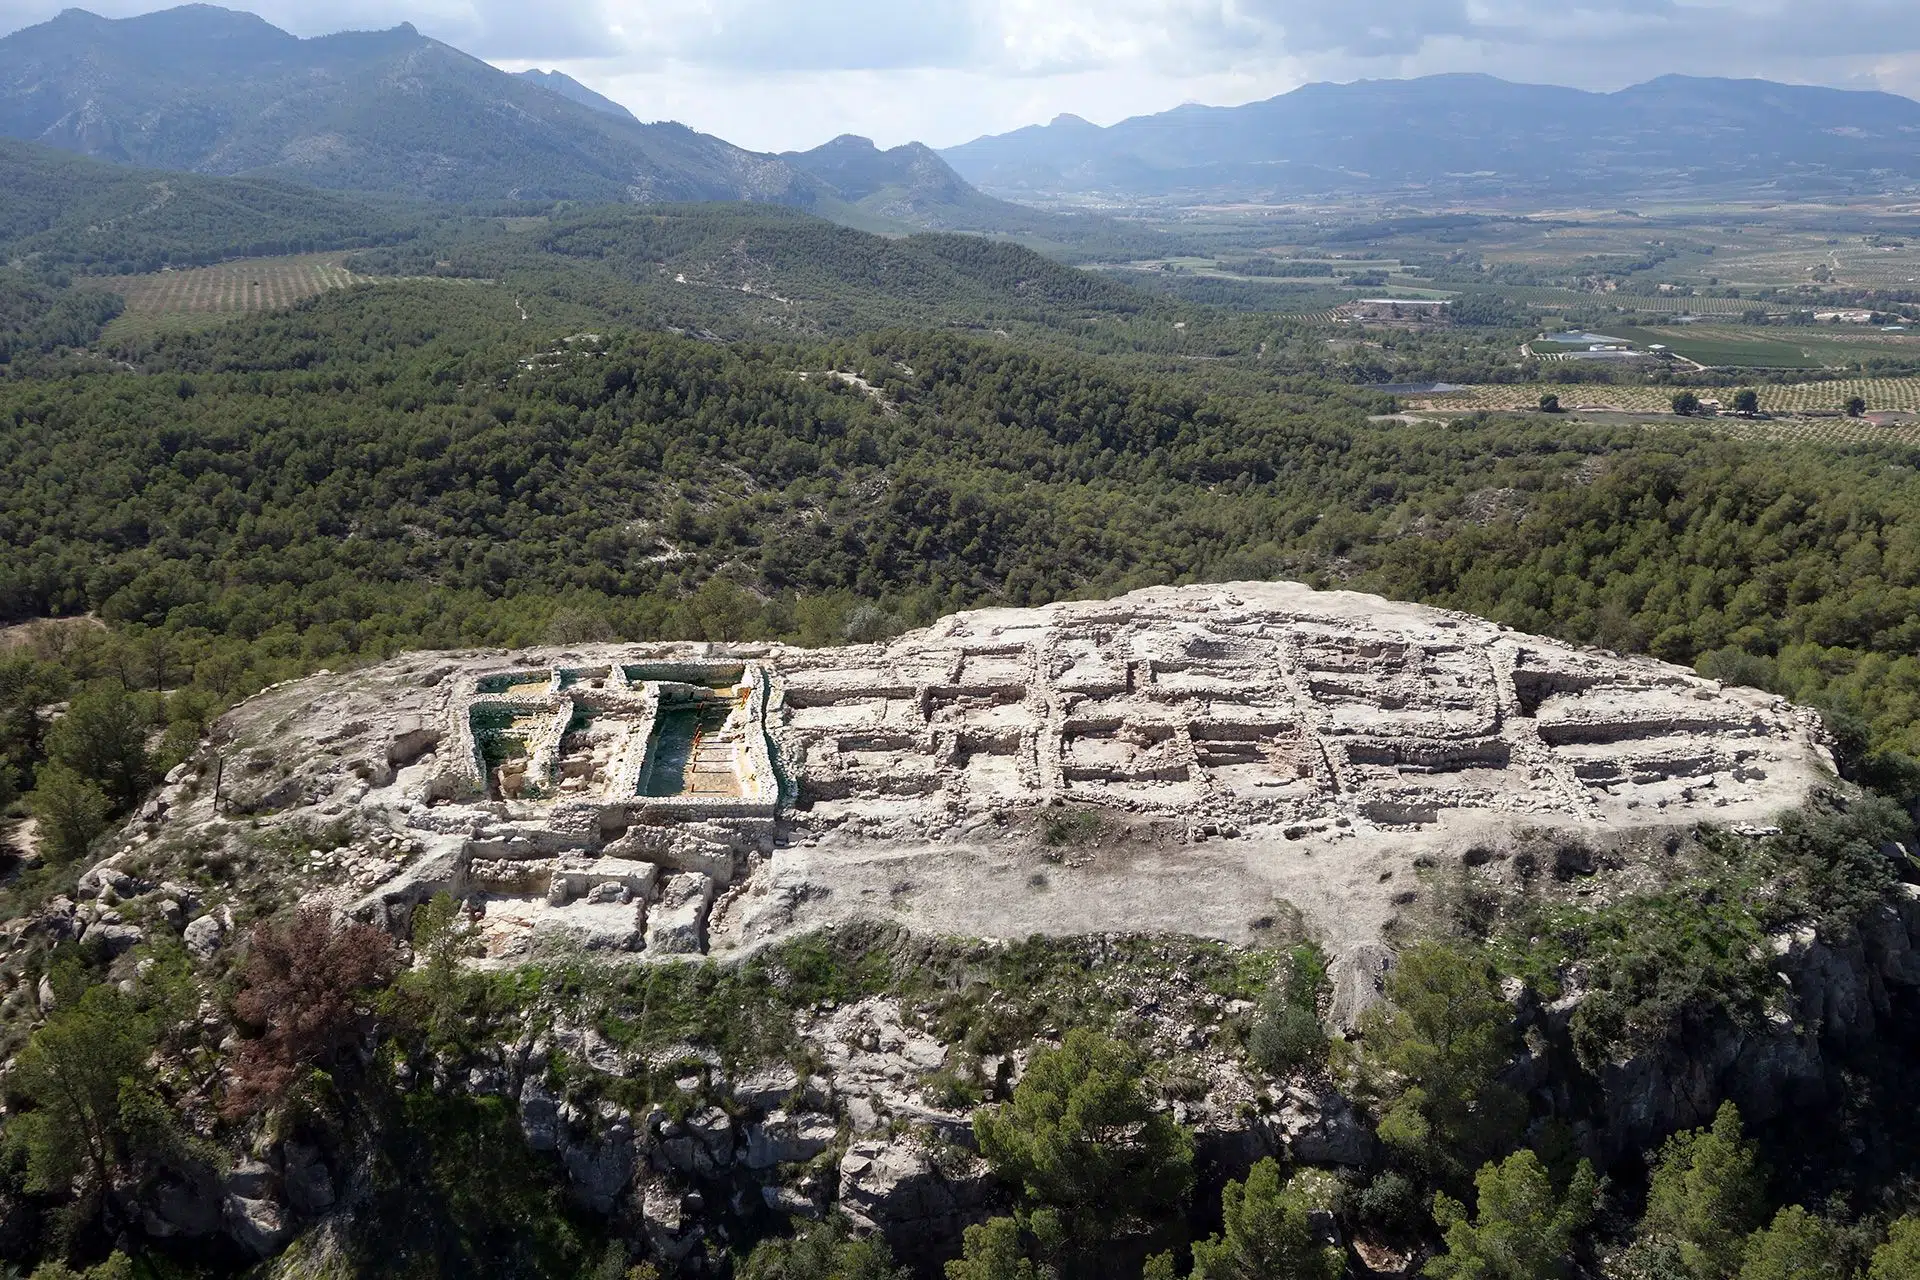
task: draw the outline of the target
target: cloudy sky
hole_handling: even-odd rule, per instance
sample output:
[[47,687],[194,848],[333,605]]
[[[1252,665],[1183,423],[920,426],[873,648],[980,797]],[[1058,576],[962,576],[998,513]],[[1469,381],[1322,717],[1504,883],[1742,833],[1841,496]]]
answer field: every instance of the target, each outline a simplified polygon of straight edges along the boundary
[[[946,145],[1072,112],[1101,123],[1194,101],[1231,105],[1277,94],[1306,82],[1469,70],[1605,90],[1667,72],[1754,76],[1920,94],[1920,0],[309,0],[229,0],[301,35],[406,22],[507,69],[558,68],[628,106],[641,119],[677,119],[751,148],[805,148],[847,131],[889,145],[913,139]],[[63,0],[0,0],[0,23],[10,30],[52,16]],[[164,6],[152,0],[80,0],[84,6],[116,17]]]

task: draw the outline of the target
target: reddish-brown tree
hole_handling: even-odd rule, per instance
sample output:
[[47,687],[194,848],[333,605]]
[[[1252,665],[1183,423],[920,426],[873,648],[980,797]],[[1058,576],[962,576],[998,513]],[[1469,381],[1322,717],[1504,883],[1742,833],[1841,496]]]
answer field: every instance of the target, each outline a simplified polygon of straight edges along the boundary
[[363,1026],[365,993],[390,981],[398,969],[398,955],[390,937],[375,928],[352,922],[336,925],[326,909],[304,908],[279,926],[263,921],[254,927],[235,1013],[240,1022],[260,1034],[240,1044],[226,1108],[232,1116],[253,1114],[281,1100],[305,1069],[328,1065]]

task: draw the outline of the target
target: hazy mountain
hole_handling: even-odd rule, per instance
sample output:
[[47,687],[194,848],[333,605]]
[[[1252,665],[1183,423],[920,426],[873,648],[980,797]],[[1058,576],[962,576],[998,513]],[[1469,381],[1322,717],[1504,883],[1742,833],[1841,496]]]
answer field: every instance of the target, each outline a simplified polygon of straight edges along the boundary
[[816,195],[813,185],[779,159],[755,154],[676,124],[645,124],[569,93],[552,82],[510,75],[405,26],[301,40],[252,15],[204,5],[193,5],[117,21],[75,9],[0,40],[0,133],[120,162],[212,174],[281,176],[324,187],[401,193],[443,199],[553,198],[675,200],[742,199],[806,203]]
[[941,153],[960,175],[989,191],[1019,197],[1097,193],[1143,198],[1177,195],[1250,196],[1424,188],[1450,191],[1627,193],[1705,184],[1754,190],[1792,191],[1897,188],[1920,176],[1920,103],[1892,95],[1770,83],[1668,76],[1610,94],[1514,83],[1479,75],[1444,75],[1412,80],[1309,85],[1279,97],[1230,109],[1191,105],[1102,128],[1072,116],[958,146]]
[[783,153],[780,158],[833,189],[839,200],[875,222],[944,229],[1003,231],[1029,229],[1049,216],[980,192],[959,176],[934,150],[915,142],[883,151],[866,138],[845,134],[811,151]]
[[1018,206],[977,192],[930,149],[915,144],[883,152],[864,139],[842,138],[813,151],[780,157],[753,153],[675,123],[640,123],[624,108],[557,71],[508,74],[405,26],[300,40],[249,13],[192,5],[119,21],[74,9],[0,40],[0,134],[120,163],[206,174],[290,179],[320,187],[444,200],[747,201],[789,204],[872,231],[959,230],[1015,235],[1099,257],[1143,236],[1107,219],[1065,217]]
[[1168,252],[1166,236],[1101,216],[1046,212],[988,195],[969,184],[934,150],[916,142],[881,151],[866,137],[843,135],[811,151],[783,153],[780,158],[829,189],[810,207],[825,217],[866,230],[885,231],[920,228],[1015,236],[1053,244],[1088,257],[1119,252]]
[[638,122],[626,107],[600,94],[561,72],[530,69],[517,73],[524,78],[581,105],[621,119]]

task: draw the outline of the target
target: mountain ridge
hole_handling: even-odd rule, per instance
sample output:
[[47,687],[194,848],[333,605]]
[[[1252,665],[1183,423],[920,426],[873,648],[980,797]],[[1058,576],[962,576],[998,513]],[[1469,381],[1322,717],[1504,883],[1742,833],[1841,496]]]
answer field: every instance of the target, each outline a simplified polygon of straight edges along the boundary
[[1139,236],[1110,222],[1032,210],[978,192],[931,149],[916,143],[882,152],[863,139],[780,156],[753,152],[675,122],[641,122],[629,110],[558,71],[505,72],[406,25],[301,39],[250,13],[196,3],[121,20],[74,9],[0,39],[0,136],[132,166],[216,176],[287,180],[323,189],[472,203],[567,201],[652,203],[739,201],[791,205],[864,230],[892,234],[931,230],[969,231],[1079,247]]
[[581,105],[621,119],[639,122],[629,109],[560,71],[530,68],[517,73],[522,78]]
[[1891,93],[1670,74],[1606,94],[1556,85],[1522,84],[1479,73],[1452,73],[1413,79],[1309,84],[1275,97],[1231,107],[1190,104],[1100,127],[1069,117],[967,142],[940,152],[963,178],[991,194],[1030,199],[1098,193],[1151,199],[1200,194],[1245,196],[1405,190],[1559,193],[1670,189],[1703,183],[1754,191],[1890,189],[1920,177],[1920,104]]
[[547,81],[511,75],[403,24],[383,31],[350,32],[300,39],[254,15],[207,5],[193,5],[117,20],[75,9],[0,39],[0,134],[118,162],[214,175],[290,178],[321,188],[397,193],[447,200],[554,199],[741,199],[806,204],[819,195],[813,184],[785,164],[676,124],[647,124],[587,102]]

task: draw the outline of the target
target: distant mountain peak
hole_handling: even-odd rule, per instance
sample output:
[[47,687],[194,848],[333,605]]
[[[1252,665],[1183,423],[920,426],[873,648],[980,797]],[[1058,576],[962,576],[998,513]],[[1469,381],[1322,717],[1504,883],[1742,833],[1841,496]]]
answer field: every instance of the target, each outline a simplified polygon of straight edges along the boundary
[[1047,200],[1095,193],[1139,199],[1243,200],[1419,191],[1456,197],[1649,193],[1696,189],[1705,182],[1732,191],[1849,192],[1904,189],[1920,176],[1920,159],[1910,140],[1920,129],[1920,104],[1890,94],[1746,80],[1667,76],[1609,94],[1560,86],[1514,83],[1481,73],[1454,73],[1420,78],[1308,84],[1275,97],[1234,107],[1187,105],[1102,128],[1067,115],[940,152],[961,176],[992,195]]
[[870,139],[849,134],[800,157],[753,153],[675,122],[640,122],[627,108],[561,71],[536,67],[512,74],[421,34],[410,24],[301,39],[252,14],[203,2],[120,19],[76,9],[0,38],[0,135],[120,163],[205,174],[286,177],[319,187],[461,201],[746,201],[788,204],[890,232],[925,228],[1031,232],[1053,218],[985,197],[964,182],[934,151],[916,142],[882,151]]
[[518,77],[420,34],[411,24],[300,39],[249,13],[200,3],[119,20],[77,13],[0,37],[0,135],[123,163],[212,174],[284,177],[323,187],[455,200],[799,201],[812,197],[813,184],[791,169],[687,129],[638,123],[624,108],[555,71]]
[[1049,123],[1049,127],[1069,129],[1074,128],[1094,129],[1098,127],[1079,115],[1071,113],[1064,112],[1056,115]]

